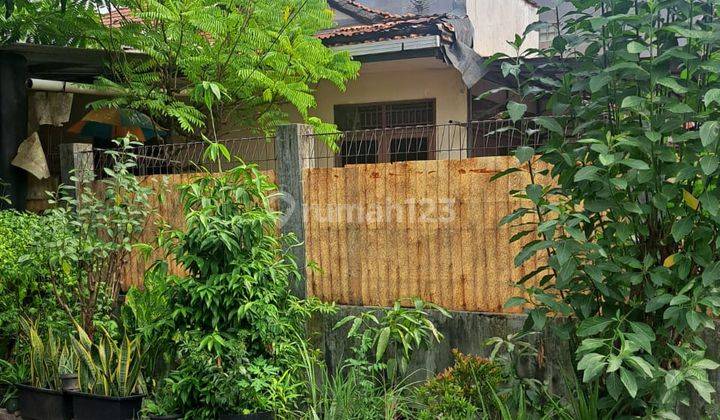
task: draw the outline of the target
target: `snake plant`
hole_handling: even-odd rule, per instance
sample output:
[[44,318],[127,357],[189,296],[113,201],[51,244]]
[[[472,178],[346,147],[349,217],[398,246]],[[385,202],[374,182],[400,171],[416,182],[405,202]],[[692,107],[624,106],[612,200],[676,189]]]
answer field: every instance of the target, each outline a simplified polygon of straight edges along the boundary
[[50,329],[45,339],[41,338],[35,323],[27,320],[22,320],[21,323],[28,336],[30,346],[29,350],[30,368],[30,384],[35,387],[47,389],[58,390],[62,390],[62,382],[60,378],[60,362],[61,354],[64,352],[61,340],[54,336]]
[[78,379],[81,391],[91,394],[112,397],[126,397],[134,394],[140,381],[140,346],[137,340],[131,340],[125,335],[119,344],[114,340],[106,330],[101,329],[102,335],[98,342],[94,343],[83,329],[78,327],[78,338],[72,338],[72,346],[79,362],[78,371]]

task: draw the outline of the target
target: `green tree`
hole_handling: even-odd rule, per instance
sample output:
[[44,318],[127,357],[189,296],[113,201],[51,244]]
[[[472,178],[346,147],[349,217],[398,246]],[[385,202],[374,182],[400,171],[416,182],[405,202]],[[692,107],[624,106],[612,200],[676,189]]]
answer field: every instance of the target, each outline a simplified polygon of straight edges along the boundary
[[[720,71],[718,2],[702,0],[572,0],[578,11],[564,15],[559,33],[547,50],[521,52],[523,37],[515,39],[516,55],[501,57],[503,73],[517,81],[507,110],[514,121],[524,116],[526,99],[545,101],[549,115],[534,119],[547,135],[547,144],[537,150],[524,145],[515,152],[520,166],[504,173],[523,171],[530,175],[530,184],[513,195],[527,203],[502,220],[518,228],[514,239],[527,241],[514,262],[518,266],[537,253],[547,257],[547,265],[518,281],[532,304],[527,328],[544,329],[547,317],[566,316],[575,322],[551,324],[559,335],[574,342],[578,375],[590,388],[599,384],[605,415],[673,415],[678,404],[690,404],[690,389],[710,404],[713,391],[707,372],[719,366],[707,357],[702,332],[715,327],[711,316],[720,314],[720,193],[718,189],[720,133]],[[509,305],[525,304],[526,298],[514,298]],[[529,60],[531,53],[546,59]],[[528,32],[547,24],[537,23]]]
[[8,0],[0,5],[0,44],[6,44],[18,42],[48,45],[84,47],[97,46],[94,40],[97,32],[100,28],[97,5],[101,3],[88,0],[72,1],[62,5],[60,0]]
[[[71,178],[79,185],[62,185],[60,191],[49,201],[53,206],[46,214],[55,223],[48,228],[33,232],[33,246],[26,250],[20,261],[31,261],[38,255],[42,256],[39,265],[48,271],[46,275],[59,305],[74,320],[79,312],[80,319],[76,321],[90,337],[94,336],[98,316],[108,312],[108,306],[114,306],[121,287],[123,267],[127,262],[132,250],[148,251],[149,246],[140,242],[141,236],[155,211],[149,201],[152,188],[142,185],[140,178],[133,175],[132,171],[136,164],[136,156],[129,152],[139,144],[126,137],[117,141],[120,150],[109,150],[105,152],[112,166],[104,168],[106,177],[95,182],[86,174],[79,173]],[[63,282],[67,276],[72,279]]]
[[[163,124],[188,134],[202,135],[214,139],[233,130],[249,128],[267,130],[286,120],[291,108],[310,124],[321,125],[320,119],[309,117],[308,110],[315,105],[312,86],[326,79],[343,90],[346,80],[355,76],[360,66],[344,52],[335,52],[323,46],[314,34],[332,25],[332,14],[324,0],[232,0],[187,2],[182,0],[125,0],[119,6],[129,6],[131,12],[120,13],[121,27],[109,29],[99,43],[112,52],[113,80],[103,80],[102,85],[120,92],[120,96],[104,101],[96,102],[96,106],[119,106],[137,109],[147,112]],[[127,54],[128,49],[144,53],[143,57]]]

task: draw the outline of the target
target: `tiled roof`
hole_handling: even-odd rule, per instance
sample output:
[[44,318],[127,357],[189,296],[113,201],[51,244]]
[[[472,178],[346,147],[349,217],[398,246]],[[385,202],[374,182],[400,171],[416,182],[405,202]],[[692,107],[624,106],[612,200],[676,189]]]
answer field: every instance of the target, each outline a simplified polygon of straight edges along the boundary
[[325,45],[332,46],[353,43],[357,43],[432,35],[444,35],[453,31],[452,26],[446,21],[447,15],[419,16],[410,15],[394,20],[390,20],[379,23],[336,28],[322,33],[318,35]]
[[121,7],[110,11],[110,12],[101,15],[101,21],[104,26],[115,28],[118,28],[128,21],[132,21],[137,20],[134,16],[130,8],[125,7]]
[[402,16],[382,10],[371,8],[355,0],[328,0],[328,3],[331,7],[341,11],[365,23],[373,23],[385,20],[397,19],[402,18]]
[[[368,22],[368,24],[334,28],[318,34],[318,38],[322,40],[324,44],[329,46],[424,36],[429,35],[441,35],[445,41],[451,41],[448,35],[454,31],[451,24],[447,22],[448,15],[440,15],[422,16],[409,14],[399,15],[367,7],[354,0],[329,0],[330,5],[351,14],[360,20]],[[118,8],[101,16],[102,22],[105,26],[117,28],[128,22],[138,21],[129,8]]]

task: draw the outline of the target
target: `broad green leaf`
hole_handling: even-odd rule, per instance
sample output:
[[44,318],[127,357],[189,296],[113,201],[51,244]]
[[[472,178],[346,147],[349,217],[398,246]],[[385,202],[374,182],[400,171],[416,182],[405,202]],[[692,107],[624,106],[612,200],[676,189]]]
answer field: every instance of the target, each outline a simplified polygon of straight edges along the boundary
[[699,369],[710,370],[714,370],[720,367],[720,364],[712,360],[708,359],[703,359],[693,364],[693,367]]
[[623,387],[622,383],[621,383],[617,373],[612,373],[606,377],[606,385],[608,392],[613,399],[617,401],[620,397],[622,393]]
[[654,370],[653,366],[640,356],[631,356],[628,360],[629,364],[634,366],[640,370],[649,378],[653,378],[654,376],[653,372]]
[[720,104],[720,89],[716,88],[714,88],[707,91],[704,96],[703,101],[706,107],[709,107],[712,103],[716,103]]
[[627,44],[627,51],[632,54],[637,54],[641,53],[647,49],[648,48],[644,45],[636,41],[632,41]]
[[565,133],[562,127],[555,118],[547,116],[542,116],[535,118],[535,122],[542,127],[547,129],[552,132],[562,135]]
[[704,286],[709,286],[719,280],[720,280],[720,262],[715,262],[709,266],[703,271],[702,278]]
[[641,160],[633,159],[624,159],[618,162],[621,164],[627,166],[631,168],[641,170],[645,170],[649,169],[649,165],[645,162]]
[[720,122],[716,121],[707,121],[701,125],[699,132],[703,147],[708,147],[716,142],[720,133]]
[[379,334],[378,339],[376,351],[376,362],[380,362],[384,355],[389,342],[390,334],[390,327],[388,326],[382,329]]
[[513,101],[509,101],[507,105],[508,114],[513,122],[516,122],[522,118],[527,110],[528,106],[522,103],[518,103]]
[[696,331],[700,325],[701,325],[702,321],[699,314],[693,310],[689,310],[686,314],[686,320],[688,324],[689,327],[694,331]]
[[645,311],[649,313],[649,312],[653,312],[663,307],[668,304],[672,300],[673,296],[667,293],[664,294],[651,299],[647,302]]
[[541,250],[547,249],[553,245],[553,241],[538,241],[533,243],[526,245],[517,255],[514,260],[515,266],[519,267],[537,252]]
[[700,160],[701,169],[706,175],[710,175],[714,173],[718,169],[719,163],[717,157],[713,156],[703,156]]
[[693,108],[686,104],[682,102],[679,102],[674,104],[667,107],[667,110],[673,113],[680,114],[688,114],[693,113],[695,112]]
[[538,204],[542,198],[543,194],[543,190],[541,185],[535,184],[529,184],[526,188],[526,195],[534,204]]
[[680,94],[684,94],[688,92],[688,89],[681,85],[675,78],[669,77],[665,77],[658,80],[658,84],[659,84],[670,89],[675,93]]
[[679,242],[692,231],[693,227],[693,221],[690,217],[686,217],[678,220],[672,225],[671,233],[675,241]]
[[575,174],[574,179],[575,182],[579,182],[583,181],[592,180],[598,181],[602,179],[598,174],[601,170],[601,168],[594,166],[584,166],[578,170]]
[[672,306],[674,306],[681,305],[690,301],[691,299],[686,295],[678,295],[674,297],[673,297],[671,301],[668,303]]
[[623,100],[621,104],[621,108],[627,108],[636,109],[640,107],[645,103],[645,99],[642,98],[637,96],[628,96],[623,99]]
[[532,310],[530,313],[531,318],[533,321],[533,329],[536,331],[542,331],[545,326],[547,320],[547,316],[543,311],[537,310]]
[[506,309],[512,308],[517,306],[521,306],[525,304],[527,301],[525,298],[521,297],[512,297],[505,303],[503,307]]
[[592,77],[591,77],[589,81],[589,85],[590,91],[594,93],[598,91],[604,87],[612,80],[611,76],[605,73],[601,73]]
[[698,394],[706,403],[711,404],[712,402],[712,394],[716,392],[714,388],[708,381],[699,379],[689,378],[687,380],[691,384]]
[[581,358],[577,365],[577,370],[584,370],[592,366],[602,362],[605,360],[605,356],[601,354],[597,353],[588,353]]
[[586,337],[594,335],[604,331],[605,329],[613,323],[613,320],[611,319],[596,317],[592,317],[584,320],[579,324],[576,335],[579,337]]
[[596,378],[601,375],[607,363],[603,361],[596,364],[590,366],[584,370],[583,377],[583,382],[588,383]]
[[665,386],[668,390],[674,388],[682,382],[684,377],[682,372],[678,370],[669,370],[665,376]]
[[531,159],[535,152],[534,148],[527,146],[519,146],[515,152],[515,156],[519,162],[519,164],[523,164],[527,162]]
[[620,378],[625,387],[632,398],[635,398],[638,389],[636,380],[634,374],[624,368],[620,368]]

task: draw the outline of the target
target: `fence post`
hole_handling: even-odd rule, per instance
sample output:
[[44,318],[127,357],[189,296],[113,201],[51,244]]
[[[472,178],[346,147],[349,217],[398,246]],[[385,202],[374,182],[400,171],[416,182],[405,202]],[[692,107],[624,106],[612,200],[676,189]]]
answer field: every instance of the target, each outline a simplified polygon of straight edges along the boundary
[[312,126],[301,124],[291,124],[278,127],[276,134],[275,152],[276,162],[276,181],[283,195],[278,209],[285,215],[281,227],[282,234],[294,234],[300,245],[291,249],[301,273],[301,278],[296,280],[292,286],[292,293],[301,298],[306,298],[306,254],[304,220],[304,211],[303,170],[312,166],[314,154],[314,139],[310,137],[313,133]]
[[[94,163],[93,148],[92,144],[84,143],[64,143],[59,146],[61,177],[60,182],[65,185],[70,185],[74,184],[76,191],[81,187],[84,182],[92,181],[94,178]],[[70,179],[74,176],[76,177],[76,182]]]

